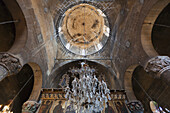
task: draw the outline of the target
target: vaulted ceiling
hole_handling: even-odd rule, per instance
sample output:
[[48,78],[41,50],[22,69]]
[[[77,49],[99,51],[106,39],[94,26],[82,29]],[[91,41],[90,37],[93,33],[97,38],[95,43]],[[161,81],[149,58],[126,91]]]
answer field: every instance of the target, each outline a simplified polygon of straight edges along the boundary
[[[141,76],[144,72],[138,69],[134,69],[138,66],[145,67],[148,60],[159,55],[170,55],[169,22],[170,13],[169,12],[170,4],[169,6],[170,0],[98,0],[88,1],[84,2],[80,0],[6,0],[2,0],[0,3],[0,22],[12,21],[14,22],[0,25],[0,52],[7,52],[12,54],[19,59],[22,66],[29,65],[32,71],[28,69],[28,73],[34,72],[34,81],[38,82],[36,85],[34,82],[33,90],[30,98],[36,100],[40,92],[41,88],[57,88],[62,75],[67,72],[71,68],[80,66],[79,61],[86,61],[89,65],[98,69],[100,73],[104,74],[108,85],[112,89],[126,89],[126,82],[128,81],[126,75],[130,76],[130,81],[131,83],[133,74],[129,74],[135,70],[135,76]],[[82,21],[83,9],[88,11],[85,21]],[[78,27],[76,30],[72,28],[73,22]],[[137,94],[136,85],[133,90],[136,91],[135,95],[140,96],[140,94]],[[105,16],[100,15],[96,19],[94,15],[100,14],[99,12]],[[139,78],[138,80],[141,84],[145,84],[141,77],[141,82]],[[79,20],[81,24],[76,24],[75,17],[79,23]],[[59,28],[62,28],[64,33],[60,32]],[[71,32],[70,38],[66,35]],[[94,23],[98,27],[89,27],[90,26],[94,26]],[[76,11],[75,12],[76,7],[81,7]],[[69,20],[68,24],[64,19]],[[79,12],[81,13],[77,16],[75,15]],[[68,42],[73,46],[71,48]],[[137,84],[133,82],[132,86]],[[92,32],[92,28],[96,34]],[[103,25],[106,28],[103,30]],[[81,6],[82,3],[86,5]],[[166,89],[162,89],[163,92]],[[73,43],[69,40],[74,41]],[[33,91],[37,90],[37,92]]]

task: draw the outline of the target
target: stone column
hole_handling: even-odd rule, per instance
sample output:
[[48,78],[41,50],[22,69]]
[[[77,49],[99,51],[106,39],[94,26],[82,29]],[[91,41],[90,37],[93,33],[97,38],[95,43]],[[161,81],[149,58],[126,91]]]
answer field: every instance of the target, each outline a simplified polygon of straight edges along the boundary
[[162,79],[164,81],[169,85],[170,85],[170,57],[166,56],[159,56],[155,57],[149,60],[146,65],[145,67],[145,71],[151,73],[152,76],[153,74],[153,77]]
[[0,81],[4,79],[6,76],[15,74],[19,72],[21,68],[22,67],[20,62],[18,58],[17,59],[14,55],[7,53],[0,53]]

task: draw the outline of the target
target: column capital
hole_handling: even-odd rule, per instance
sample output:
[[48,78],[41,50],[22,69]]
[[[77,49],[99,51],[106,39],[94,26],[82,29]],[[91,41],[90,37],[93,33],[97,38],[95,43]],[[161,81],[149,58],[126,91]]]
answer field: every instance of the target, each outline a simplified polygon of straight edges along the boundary
[[143,113],[144,111],[144,109],[142,103],[138,100],[134,100],[129,102],[128,101],[127,106],[130,112],[135,113],[140,113],[138,112]]
[[145,69],[146,72],[153,73],[154,77],[159,78],[160,78],[161,74],[168,70],[170,70],[170,57],[166,56],[157,56],[155,57],[150,59],[147,63],[144,69]]
[[9,73],[10,74],[14,74],[18,73],[21,68],[22,67],[20,62],[19,59],[20,58],[18,58],[13,55],[9,53],[0,53],[0,65],[2,68],[3,66],[5,70],[6,69]]
[[23,104],[22,109],[22,113],[35,113],[37,110],[40,104],[35,101],[27,101]]

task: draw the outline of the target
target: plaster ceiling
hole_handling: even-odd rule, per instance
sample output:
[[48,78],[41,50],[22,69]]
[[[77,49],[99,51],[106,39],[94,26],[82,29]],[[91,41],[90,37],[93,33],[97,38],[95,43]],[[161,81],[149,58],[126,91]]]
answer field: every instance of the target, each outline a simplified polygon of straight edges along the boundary
[[110,30],[108,21],[106,15],[99,9],[98,8],[86,3],[81,3],[70,8],[63,14],[61,19],[60,20],[58,30],[60,38],[65,47],[72,52],[76,54],[84,55],[91,54],[100,50],[106,42],[110,34]]

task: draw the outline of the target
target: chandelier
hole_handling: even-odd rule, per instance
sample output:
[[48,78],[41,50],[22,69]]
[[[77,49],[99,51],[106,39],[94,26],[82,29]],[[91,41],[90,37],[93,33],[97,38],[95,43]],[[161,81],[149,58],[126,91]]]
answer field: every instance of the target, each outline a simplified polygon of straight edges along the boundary
[[[74,109],[75,110],[79,113],[83,113],[82,112],[86,113],[99,112],[103,110],[103,109],[107,107],[107,104],[108,100],[111,100],[110,94],[110,90],[107,88],[107,84],[103,81],[105,80],[98,80],[98,79],[95,74],[95,70],[96,71],[94,68],[90,68],[85,62],[81,62],[81,68],[79,69],[77,68],[76,70],[75,68],[70,70],[71,73],[74,77],[74,79],[71,84],[72,88],[71,86],[70,88],[68,82],[67,85],[64,89],[65,89],[65,98],[71,102]],[[79,77],[78,77],[74,75],[79,75]]]

